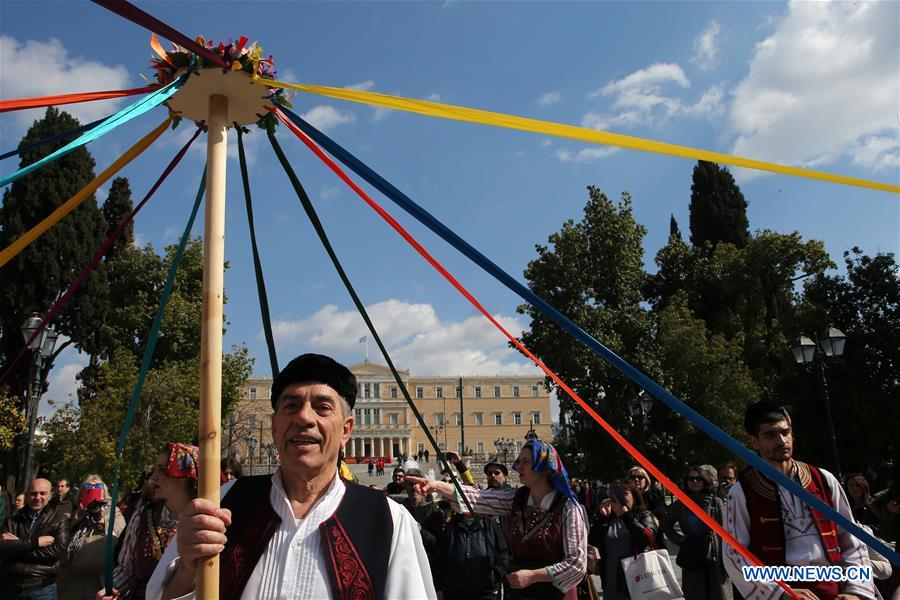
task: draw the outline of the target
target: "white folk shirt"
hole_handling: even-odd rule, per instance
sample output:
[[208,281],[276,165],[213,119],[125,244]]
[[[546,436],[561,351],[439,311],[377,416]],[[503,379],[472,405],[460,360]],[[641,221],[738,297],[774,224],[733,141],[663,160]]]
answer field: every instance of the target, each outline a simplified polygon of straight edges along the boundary
[[[305,518],[295,518],[283,486],[280,468],[272,477],[270,500],[271,505],[282,521],[253,571],[241,595],[242,599],[317,600],[331,597],[326,562],[321,550],[319,526],[335,513],[345,493],[345,485],[337,476],[323,496],[319,498]],[[436,599],[428,561],[415,520],[401,505],[388,500],[393,527],[384,597],[394,599]],[[160,600],[165,584],[178,565],[177,540],[172,539],[148,583],[146,596],[148,600]],[[233,483],[229,483],[222,490],[223,497]],[[191,593],[182,598],[189,599],[195,596]]]
[[[830,564],[817,527],[808,506],[786,489],[777,485],[785,537],[785,564],[796,566],[826,566]],[[724,565],[731,580],[744,598],[754,600],[767,600],[780,598],[784,592],[775,582],[749,582],[744,579],[741,568],[751,564],[731,546],[724,541],[725,551]],[[745,496],[739,481],[731,487],[726,506],[725,528],[745,547],[749,546],[750,536],[750,519]],[[838,539],[842,555],[839,566],[867,565],[867,545],[837,525]],[[841,486],[834,476],[823,469],[819,469],[831,492],[832,503],[836,511],[853,521],[851,509]],[[857,595],[861,598],[875,598],[874,585],[871,581],[838,583],[842,592]],[[798,468],[794,463],[791,475],[799,484]]]

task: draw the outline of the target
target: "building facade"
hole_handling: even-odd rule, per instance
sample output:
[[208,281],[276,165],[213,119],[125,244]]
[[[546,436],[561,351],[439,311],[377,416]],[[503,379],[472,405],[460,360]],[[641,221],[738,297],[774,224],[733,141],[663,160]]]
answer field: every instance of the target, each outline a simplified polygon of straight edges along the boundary
[[[550,399],[541,376],[520,376],[414,377],[407,370],[399,372],[403,383],[430,432],[442,449],[461,453],[468,449],[478,460],[498,456],[508,462],[513,461],[530,432],[542,439],[552,439]],[[351,461],[382,456],[392,463],[400,455],[412,456],[427,449],[433,457],[433,449],[388,367],[367,361],[349,367],[358,380],[359,389],[354,410],[355,424],[350,440],[345,448],[345,456]],[[224,451],[230,451],[246,463],[267,464],[274,451],[271,436],[271,378],[251,378],[245,386],[242,399],[227,427]],[[250,447],[253,451],[252,461],[249,456]]]

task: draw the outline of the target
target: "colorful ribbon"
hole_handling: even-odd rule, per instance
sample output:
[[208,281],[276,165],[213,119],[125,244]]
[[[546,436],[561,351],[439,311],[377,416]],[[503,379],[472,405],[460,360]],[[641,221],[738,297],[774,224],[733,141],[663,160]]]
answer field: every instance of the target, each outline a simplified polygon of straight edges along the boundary
[[[205,191],[206,177],[206,168],[205,168],[189,219],[172,260],[161,296],[158,310],[148,336],[137,380],[124,422],[121,429],[116,449],[116,462],[114,479],[110,491],[111,499],[110,514],[115,514],[120,465],[127,435],[133,422],[146,378],[150,368],[165,311],[185,249]],[[113,533],[114,519],[110,519],[108,524],[104,578],[106,595],[112,596],[115,539]]]
[[26,247],[85,200],[108,180],[140,154],[164,132],[172,120],[167,118],[156,128],[140,140],[99,175],[42,221],[20,237],[0,252],[0,268]]
[[192,52],[226,69],[230,68],[225,63],[222,58],[183,34],[130,3],[124,0],[91,0],[97,4],[132,22],[164,37]]
[[254,79],[254,83],[306,92],[338,99],[443,118],[526,131],[594,143],[700,160],[813,179],[895,193],[900,193],[900,186],[773,163],[640,138],[568,125],[423,100],[409,99],[371,92],[324,86],[285,83],[275,80]]
[[45,107],[124,97],[152,92],[160,87],[156,85],[152,85],[139,88],[67,94],[9,100],[0,100],[0,112],[15,111],[24,109]]
[[495,264],[407,196],[346,150],[288,109],[282,108],[275,113],[282,112],[298,128],[408,213],[471,260],[584,344],[604,360],[643,389],[681,415],[716,441],[809,505],[814,507],[842,527],[886,557],[895,565],[900,566],[900,556],[875,537],[811,494],[797,483],[777,470],[664,388],[609,349]]
[[0,187],[5,186],[25,175],[87,143],[99,138],[113,129],[161,104],[174,94],[186,81],[190,73],[186,73],[177,79],[120,111],[109,118],[100,125],[83,134],[78,138],[47,156],[31,164],[21,168],[14,173],[0,180]]
[[[650,472],[690,510],[749,561],[755,565],[762,565],[761,561],[741,544],[697,504],[647,458],[624,438],[554,372],[507,330],[470,294],[466,288],[435,259],[391,215],[372,199],[335,164],[323,151],[280,112],[276,110],[276,115],[340,178],[349,186],[461,294],[514,345],[539,367],[597,422],[613,439]],[[793,598],[797,596],[785,584],[779,583]]]
[[0,384],[7,378],[20,359],[25,355],[32,344],[46,327],[62,309],[67,302],[95,268],[141,209],[149,200],[159,187],[181,160],[202,130],[198,127],[194,134],[176,155],[144,197],[120,223],[61,296],[44,316],[36,329],[7,368],[0,378]]

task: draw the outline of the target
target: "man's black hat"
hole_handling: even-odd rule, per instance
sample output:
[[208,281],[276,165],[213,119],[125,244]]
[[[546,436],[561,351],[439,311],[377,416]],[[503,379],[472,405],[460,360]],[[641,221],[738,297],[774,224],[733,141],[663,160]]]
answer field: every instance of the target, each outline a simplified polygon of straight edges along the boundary
[[508,477],[508,471],[507,467],[503,464],[498,462],[488,462],[484,467],[484,473],[487,474],[489,468],[494,467],[499,468],[502,472],[504,476]]
[[297,357],[284,367],[274,380],[271,392],[271,403],[274,410],[281,394],[287,386],[294,383],[309,382],[316,382],[328,385],[349,403],[350,407],[354,408],[357,391],[357,382],[356,378],[349,369],[329,357],[318,354],[307,353]]

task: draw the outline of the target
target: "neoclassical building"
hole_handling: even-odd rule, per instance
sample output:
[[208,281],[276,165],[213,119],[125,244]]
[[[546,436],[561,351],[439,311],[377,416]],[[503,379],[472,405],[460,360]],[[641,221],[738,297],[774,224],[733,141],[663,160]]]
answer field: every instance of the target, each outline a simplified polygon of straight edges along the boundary
[[[399,371],[403,384],[432,434],[442,448],[460,452],[468,447],[479,458],[497,455],[511,463],[532,428],[541,439],[552,439],[550,399],[541,376],[411,376],[408,370]],[[355,409],[355,427],[344,454],[350,459],[369,457],[384,457],[390,460],[401,454],[412,455],[427,448],[433,454],[425,435],[388,367],[367,360],[349,367],[358,379],[359,388]],[[253,464],[266,463],[271,453],[271,378],[251,378],[244,387],[243,397],[226,429],[223,452],[229,448],[246,461],[248,444],[254,449]]]

